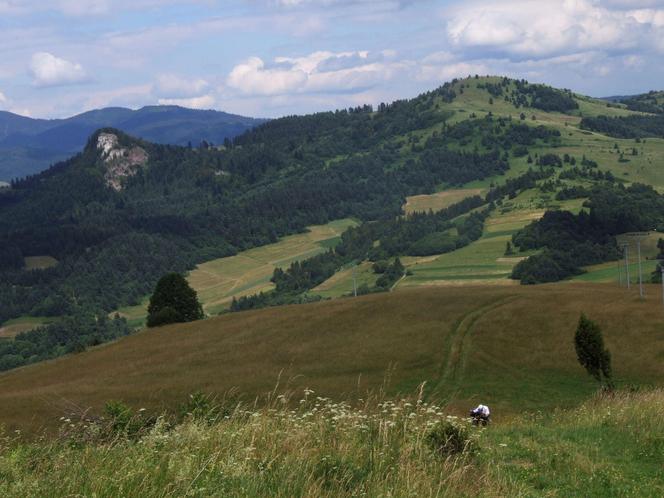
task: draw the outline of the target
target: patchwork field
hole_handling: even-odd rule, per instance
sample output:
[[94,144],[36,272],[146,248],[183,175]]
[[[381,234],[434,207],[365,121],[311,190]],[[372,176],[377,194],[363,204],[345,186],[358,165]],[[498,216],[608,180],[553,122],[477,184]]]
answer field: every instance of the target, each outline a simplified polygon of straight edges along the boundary
[[81,353],[0,374],[0,418],[9,429],[31,430],[56,424],[59,416],[91,407],[97,411],[107,400],[118,399],[154,411],[175,407],[195,390],[222,394],[234,388],[248,400],[265,395],[279,383],[278,390],[312,388],[318,395],[350,400],[380,390],[387,394],[414,393],[420,383],[426,381],[426,398],[444,403],[452,412],[463,414],[471,404],[483,401],[493,406],[497,421],[521,411],[574,405],[592,393],[597,387],[577,363],[572,340],[579,314],[583,311],[603,327],[619,385],[652,384],[664,382],[664,312],[658,286],[649,286],[645,301],[640,301],[634,288],[630,293],[616,285],[588,284],[566,284],[531,287],[469,286],[453,288],[404,289],[398,292],[232,314],[193,323],[146,330],[116,342]]
[[[340,239],[340,235],[348,228],[356,224],[352,219],[334,221],[325,225],[311,226],[306,233],[288,236],[276,243],[244,251],[234,256],[213,260],[197,266],[188,276],[188,281],[197,292],[207,314],[214,315],[228,308],[233,298],[273,289],[273,285],[270,281],[275,268],[288,266],[293,262],[311,257],[333,247]],[[148,298],[141,305],[119,309],[119,313],[128,319],[133,326],[140,326],[144,323],[147,312]]]
[[514,233],[526,225],[542,216],[546,209],[554,206],[575,211],[581,209],[582,200],[559,202],[551,200],[550,196],[541,194],[536,191],[526,191],[497,209],[487,220],[483,236],[478,240],[459,250],[435,257],[415,258],[404,258],[403,262],[413,275],[407,277],[399,283],[398,287],[425,285],[511,285],[516,282],[508,279],[514,265],[530,253],[518,253],[511,256],[505,256],[506,245]]

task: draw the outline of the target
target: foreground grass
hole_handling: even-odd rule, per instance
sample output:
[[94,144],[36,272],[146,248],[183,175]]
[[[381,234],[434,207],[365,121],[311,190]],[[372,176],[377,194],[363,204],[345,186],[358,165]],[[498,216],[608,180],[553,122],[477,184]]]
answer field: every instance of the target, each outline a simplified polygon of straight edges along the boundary
[[[6,497],[43,496],[136,496],[147,497],[186,496],[312,496],[320,497],[367,496],[562,496],[567,497],[662,496],[664,489],[661,473],[664,462],[664,420],[656,415],[664,410],[664,391],[660,390],[595,397],[576,409],[546,415],[524,416],[483,429],[470,428],[465,421],[446,415],[444,409],[421,400],[366,401],[355,407],[318,397],[308,390],[295,410],[284,396],[275,397],[262,409],[236,405],[211,421],[204,416],[187,416],[181,423],[170,423],[164,416],[135,438],[104,431],[104,423],[77,423],[66,420],[58,440],[22,443],[6,438],[0,444],[0,493]],[[462,451],[442,450],[445,441],[431,437],[433,431],[442,427],[459,429]]]

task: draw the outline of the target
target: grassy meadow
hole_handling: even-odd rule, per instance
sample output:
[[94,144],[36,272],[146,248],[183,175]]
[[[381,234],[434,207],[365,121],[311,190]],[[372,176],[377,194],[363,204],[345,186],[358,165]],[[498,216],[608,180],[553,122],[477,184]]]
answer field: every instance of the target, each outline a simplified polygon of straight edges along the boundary
[[576,360],[572,339],[580,313],[585,312],[603,327],[619,385],[656,385],[664,381],[664,313],[658,286],[648,286],[645,300],[639,300],[636,288],[629,293],[616,285],[576,284],[535,286],[476,286],[403,289],[396,292],[225,315],[208,320],[141,331],[124,339],[80,353],[0,374],[0,417],[7,429],[31,432],[56,424],[59,417],[87,409],[98,412],[109,399],[121,400],[136,408],[143,407],[154,413],[174,407],[194,391],[218,394],[234,389],[250,401],[272,391],[278,382],[281,390],[310,388],[335,400],[356,400],[382,390],[388,396],[412,392],[424,381],[426,400],[442,403],[451,414],[465,414],[469,406],[483,401],[494,407],[496,420],[509,418],[520,412],[575,406],[597,389]]
[[390,496],[447,497],[470,496],[498,497],[511,496],[592,497],[652,497],[664,494],[661,470],[664,451],[664,419],[651,414],[664,411],[664,393],[661,389],[593,397],[574,410],[521,416],[479,430],[463,420],[446,414],[445,408],[416,396],[405,399],[370,398],[357,406],[324,398],[309,390],[299,393],[299,403],[289,403],[286,397],[276,394],[265,407],[227,403],[222,411],[194,409],[181,422],[165,415],[136,433],[125,428],[142,423],[141,412],[128,424],[120,417],[105,421],[63,419],[59,438],[26,444],[10,436],[0,439],[0,492],[5,497],[46,496],[144,497],[207,496],[251,497],[329,497]]

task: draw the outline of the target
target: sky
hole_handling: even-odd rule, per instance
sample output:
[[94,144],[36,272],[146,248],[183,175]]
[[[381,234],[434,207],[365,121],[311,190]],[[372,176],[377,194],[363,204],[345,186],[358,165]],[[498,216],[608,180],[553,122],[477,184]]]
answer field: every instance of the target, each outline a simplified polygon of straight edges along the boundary
[[506,75],[566,88],[592,96],[626,95],[664,88],[664,0],[138,0],[0,0],[0,109],[39,118],[67,117],[91,109],[113,106],[137,108],[145,105],[175,104],[193,108],[220,110],[255,117],[273,117],[378,103],[413,97],[456,77],[478,74]]

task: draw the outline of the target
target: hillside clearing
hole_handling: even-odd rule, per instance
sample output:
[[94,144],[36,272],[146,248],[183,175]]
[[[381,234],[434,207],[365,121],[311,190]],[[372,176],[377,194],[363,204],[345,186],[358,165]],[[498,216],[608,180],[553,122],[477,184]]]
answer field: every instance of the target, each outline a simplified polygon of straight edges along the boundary
[[406,202],[402,208],[407,214],[411,214],[415,212],[427,212],[430,210],[435,212],[445,209],[451,205],[461,201],[468,197],[478,195],[482,195],[484,189],[476,188],[474,189],[456,189],[446,190],[432,194],[426,194],[407,197]]
[[0,338],[12,338],[20,333],[29,331],[34,329],[49,322],[53,318],[43,317],[31,317],[27,316],[10,320],[7,321],[0,326]]
[[50,256],[31,256],[24,258],[25,265],[25,269],[28,270],[45,269],[53,267],[58,264],[58,260]]

